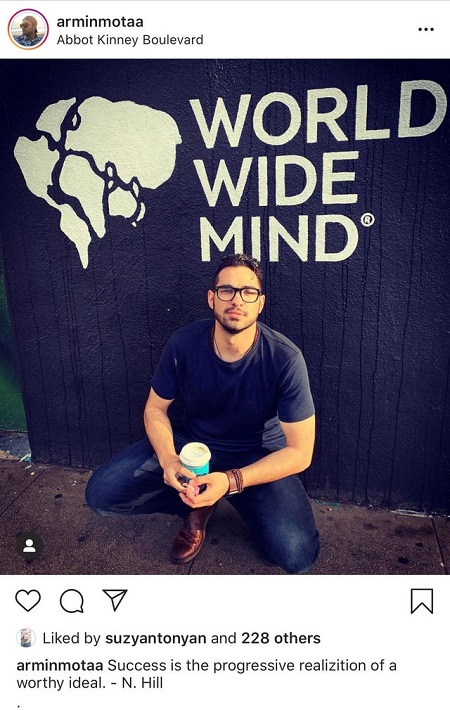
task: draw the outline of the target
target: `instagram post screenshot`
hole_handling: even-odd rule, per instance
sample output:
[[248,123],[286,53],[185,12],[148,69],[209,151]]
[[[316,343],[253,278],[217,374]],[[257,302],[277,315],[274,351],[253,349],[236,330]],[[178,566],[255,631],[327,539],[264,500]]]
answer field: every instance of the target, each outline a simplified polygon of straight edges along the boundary
[[0,183],[3,196],[0,221],[0,702],[5,710],[160,708],[196,710],[201,697],[221,709],[251,701],[263,710],[294,702],[350,710],[402,703],[413,710],[448,699],[448,657],[441,648],[450,619],[450,115],[449,3],[445,0],[133,0],[127,3],[42,0],[29,6],[8,0],[0,4]]

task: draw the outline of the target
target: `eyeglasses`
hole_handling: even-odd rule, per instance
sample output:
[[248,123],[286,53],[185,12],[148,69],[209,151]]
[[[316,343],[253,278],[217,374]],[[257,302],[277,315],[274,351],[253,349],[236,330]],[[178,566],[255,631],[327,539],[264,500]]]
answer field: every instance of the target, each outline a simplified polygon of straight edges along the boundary
[[249,303],[255,303],[263,293],[261,290],[255,288],[249,287],[236,288],[229,286],[220,286],[213,289],[219,299],[223,301],[232,301],[238,291],[243,302]]

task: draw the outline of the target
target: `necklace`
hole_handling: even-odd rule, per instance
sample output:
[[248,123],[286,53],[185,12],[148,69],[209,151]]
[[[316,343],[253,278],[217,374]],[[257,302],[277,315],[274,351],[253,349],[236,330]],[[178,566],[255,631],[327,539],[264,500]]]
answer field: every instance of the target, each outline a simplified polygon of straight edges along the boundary
[[[216,351],[221,360],[224,361],[224,359],[218,346],[215,336],[215,325],[212,326],[211,333],[211,338],[213,343],[213,347]],[[253,341],[250,346],[243,355],[237,359],[241,359],[245,357],[253,348],[256,344],[258,340],[259,336],[259,329],[260,328],[256,327],[255,335]]]

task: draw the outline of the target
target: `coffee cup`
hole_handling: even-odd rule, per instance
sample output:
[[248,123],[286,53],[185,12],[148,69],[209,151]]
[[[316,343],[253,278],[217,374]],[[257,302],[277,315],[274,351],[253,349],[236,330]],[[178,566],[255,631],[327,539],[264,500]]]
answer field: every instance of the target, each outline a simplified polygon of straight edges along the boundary
[[180,460],[184,467],[193,472],[197,476],[205,475],[209,473],[209,462],[211,457],[211,453],[209,449],[205,444],[198,442],[192,442],[185,445],[180,452]]

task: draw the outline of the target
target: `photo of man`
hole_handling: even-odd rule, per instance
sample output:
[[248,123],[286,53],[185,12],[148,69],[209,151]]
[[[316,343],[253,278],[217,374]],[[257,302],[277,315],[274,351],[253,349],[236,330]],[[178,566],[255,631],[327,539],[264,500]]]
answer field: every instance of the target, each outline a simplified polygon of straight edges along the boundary
[[[178,330],[168,343],[154,377],[145,410],[146,439],[136,443],[97,470],[88,484],[87,501],[97,513],[125,515],[163,511],[180,514],[184,522],[173,543],[170,557],[173,564],[186,564],[194,559],[204,544],[207,524],[221,498],[226,497],[248,525],[255,545],[265,559],[293,574],[303,573],[311,567],[318,554],[318,536],[310,503],[298,474],[307,468],[311,461],[314,442],[315,416],[306,367],[302,353],[290,340],[257,320],[264,306],[263,273],[258,261],[243,254],[229,254],[220,261],[207,296],[214,319],[203,319]],[[202,440],[213,452],[211,473],[198,478],[181,464],[177,453],[186,442]],[[173,400],[180,394],[185,404],[184,427],[174,434],[167,412]]]
[[[12,335],[16,336],[29,445],[29,460],[3,464],[12,502],[1,517],[0,549],[7,574],[22,570],[25,541],[41,535],[45,551],[26,568],[50,574],[63,569],[73,574],[217,575],[439,574],[443,568],[449,506],[448,449],[448,317],[448,132],[449,62],[429,60],[152,60],[42,59],[37,62],[11,61],[1,78],[4,109],[2,192],[9,207],[1,214],[1,245]],[[181,451],[194,442],[210,450],[209,469],[193,481]],[[48,75],[53,79],[25,113],[17,85],[40,86]],[[6,542],[28,530],[19,553]]]
[[9,24],[9,34],[14,43],[25,49],[33,49],[44,43],[47,37],[47,23],[45,19],[40,13],[23,15],[23,11],[19,11],[11,20]]

